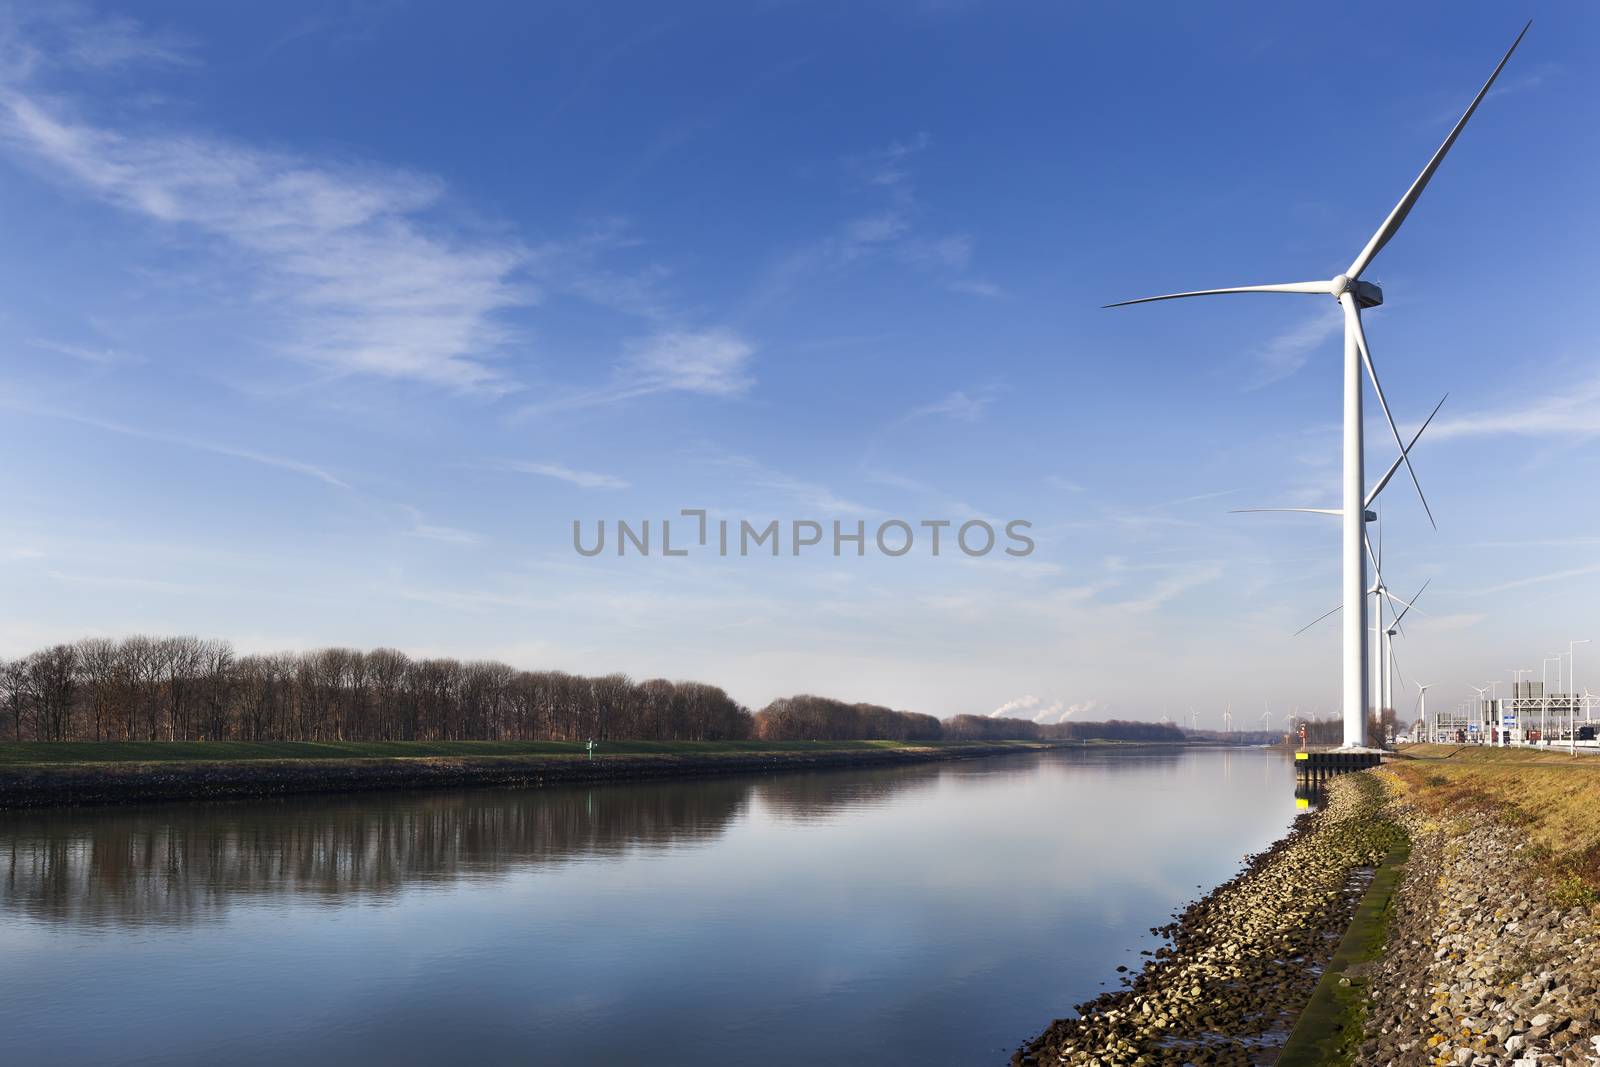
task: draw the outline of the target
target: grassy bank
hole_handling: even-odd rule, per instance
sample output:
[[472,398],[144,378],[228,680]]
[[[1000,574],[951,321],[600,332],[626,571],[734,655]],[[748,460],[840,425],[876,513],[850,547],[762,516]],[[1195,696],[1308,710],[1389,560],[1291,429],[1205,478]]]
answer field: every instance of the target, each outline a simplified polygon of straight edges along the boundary
[[1529,871],[1561,902],[1585,903],[1600,900],[1600,756],[1570,756],[1562,752],[1476,746],[1421,746],[1405,749],[1406,758],[1390,763],[1383,772],[1398,795],[1437,821],[1468,811],[1486,811],[1515,828],[1533,850]]
[[1561,753],[1455,746],[1417,746],[1372,774],[1387,787],[1386,812],[1406,829],[1413,849],[1393,901],[1384,951],[1369,969],[1362,1014],[1364,1024],[1354,1062],[1404,1065],[1562,1064],[1572,1067],[1600,1062],[1600,870],[1600,760]]
[[25,743],[0,745],[0,808],[15,808],[454,786],[533,786],[542,784],[879,765],[994,756],[1063,746],[1061,742],[600,742],[592,760],[581,743],[543,742],[103,742]]

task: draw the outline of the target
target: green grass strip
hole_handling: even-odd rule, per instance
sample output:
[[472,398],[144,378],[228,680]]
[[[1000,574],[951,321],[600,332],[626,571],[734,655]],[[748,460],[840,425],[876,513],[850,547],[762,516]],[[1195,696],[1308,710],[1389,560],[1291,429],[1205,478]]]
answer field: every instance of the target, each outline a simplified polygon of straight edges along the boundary
[[1364,975],[1347,975],[1349,968],[1377,959],[1387,942],[1393,898],[1409,854],[1409,842],[1401,842],[1387,854],[1357,908],[1350,925],[1294,1027],[1276,1063],[1277,1067],[1338,1067],[1354,1063],[1361,1043],[1366,1012],[1368,981]]

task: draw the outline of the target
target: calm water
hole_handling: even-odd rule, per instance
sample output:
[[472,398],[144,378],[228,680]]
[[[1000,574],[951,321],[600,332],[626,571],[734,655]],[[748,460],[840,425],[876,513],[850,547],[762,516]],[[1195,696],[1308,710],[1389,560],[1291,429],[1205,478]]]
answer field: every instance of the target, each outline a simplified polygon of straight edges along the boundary
[[690,1064],[990,1064],[1131,965],[1173,908],[1236,871],[1240,857],[1279,836],[1295,815],[1291,764],[1273,752],[1051,753],[945,765],[573,789],[412,794],[0,817],[0,1061],[19,1064],[417,1063]]

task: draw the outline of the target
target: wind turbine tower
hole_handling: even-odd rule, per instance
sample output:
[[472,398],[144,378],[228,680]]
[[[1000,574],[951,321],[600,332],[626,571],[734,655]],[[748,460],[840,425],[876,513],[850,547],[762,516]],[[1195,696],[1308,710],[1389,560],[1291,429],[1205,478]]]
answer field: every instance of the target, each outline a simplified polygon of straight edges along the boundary
[[1240,293],[1314,294],[1338,300],[1344,316],[1342,491],[1341,519],[1342,605],[1342,669],[1343,745],[1348,748],[1364,748],[1367,704],[1367,587],[1364,548],[1367,507],[1378,490],[1367,493],[1364,485],[1363,368],[1401,454],[1395,465],[1404,464],[1431,522],[1433,518],[1379,382],[1361,321],[1361,311],[1383,304],[1383,292],[1361,276],[1396,234],[1463,129],[1489,91],[1532,23],[1528,22],[1433,156],[1349,266],[1332,279],[1192,291],[1119,302],[1111,307],[1188,297]]

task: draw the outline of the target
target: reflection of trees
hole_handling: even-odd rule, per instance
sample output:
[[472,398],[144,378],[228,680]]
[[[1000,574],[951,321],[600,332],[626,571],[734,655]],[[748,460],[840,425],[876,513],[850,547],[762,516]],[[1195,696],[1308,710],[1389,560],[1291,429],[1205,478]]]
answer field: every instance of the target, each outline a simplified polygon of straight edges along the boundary
[[0,818],[0,913],[19,911],[39,920],[96,925],[201,921],[241,898],[304,895],[335,902],[356,898],[383,899],[411,886],[502,876],[518,869],[715,839],[747,809],[754,794],[768,812],[799,820],[821,819],[843,810],[880,803],[897,791],[930,785],[949,767],[921,764],[903,767],[526,790],[383,795],[94,811],[17,813]]
[[880,804],[897,792],[931,787],[941,775],[955,772],[955,764],[925,764],[845,771],[779,774],[756,781],[752,790],[764,812],[795,821],[812,821],[832,817],[850,810]]
[[190,922],[208,916],[240,897],[307,895],[333,901],[390,896],[411,885],[500,876],[519,868],[716,838],[747,807],[751,782],[715,779],[696,783],[652,783],[584,789],[463,793],[256,804],[188,806],[115,812],[23,814],[0,820],[0,911],[20,911],[40,920],[89,924]]
[[0,816],[0,916],[19,912],[43,921],[97,925],[192,922],[215,916],[240,899],[303,895],[333,903],[354,899],[384,899],[412,886],[505,876],[518,869],[713,840],[752,805],[775,817],[808,822],[886,803],[893,795],[936,788],[941,778],[981,775],[997,786],[1013,776],[1074,772],[1074,765],[1131,769],[1180,760],[1181,750],[1158,748],[1117,752],[1090,748],[963,762],[547,789],[398,794],[66,812],[27,812]]

